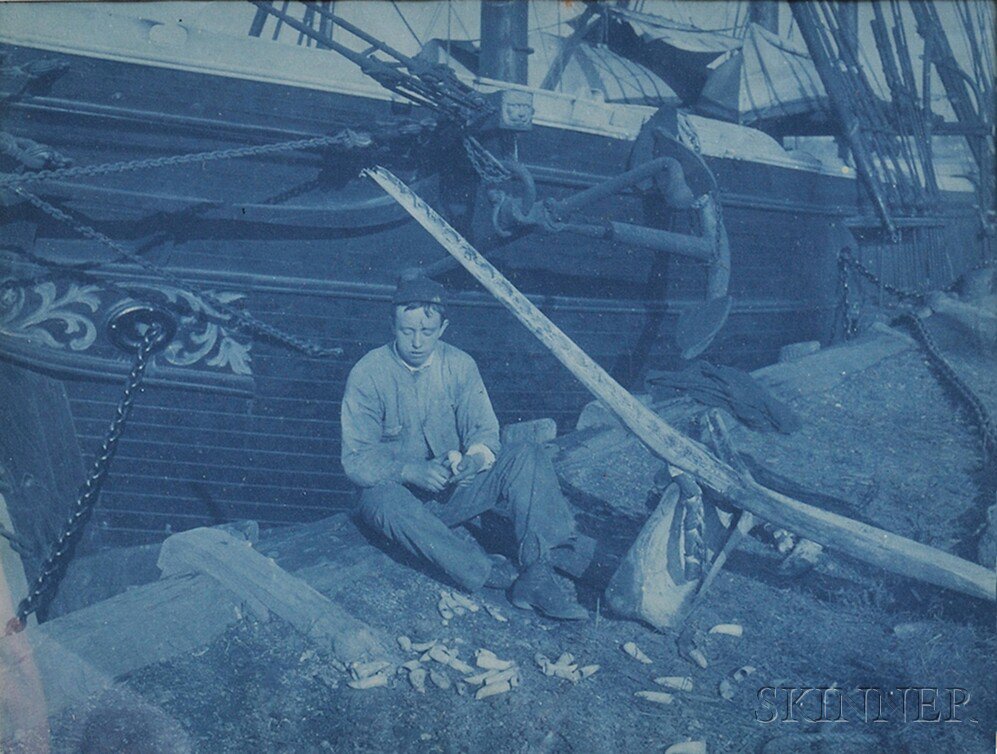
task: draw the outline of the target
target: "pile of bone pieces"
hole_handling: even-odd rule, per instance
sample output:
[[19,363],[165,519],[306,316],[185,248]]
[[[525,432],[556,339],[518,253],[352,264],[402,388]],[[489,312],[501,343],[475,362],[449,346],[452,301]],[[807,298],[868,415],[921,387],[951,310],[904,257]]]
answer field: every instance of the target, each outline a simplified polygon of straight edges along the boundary
[[[479,647],[467,661],[460,657],[459,640],[448,642],[437,639],[421,641],[403,635],[397,637],[398,647],[410,658],[396,666],[387,661],[355,662],[342,668],[352,677],[347,686],[359,690],[391,686],[393,676],[402,679],[417,693],[424,694],[430,688],[446,691],[452,689],[460,696],[472,696],[479,701],[509,693],[524,683],[526,672],[517,661],[500,657],[490,649]],[[599,664],[585,664],[568,652],[564,652],[554,660],[538,652],[532,657],[536,670],[542,677],[577,684],[593,677],[600,669]],[[437,609],[443,625],[447,626],[457,617],[472,613],[486,613],[501,624],[509,621],[498,608],[455,591],[441,589]],[[696,683],[691,675],[658,675],[652,672],[647,676],[655,688],[635,692],[635,697],[650,704],[672,704],[678,695],[695,697]],[[737,685],[756,671],[754,667],[746,665],[737,669],[720,681],[717,692],[722,699],[732,700]],[[681,657],[702,669],[708,667],[708,660],[694,637],[679,647]],[[681,741],[665,749],[665,754],[707,754],[705,741]],[[621,650],[635,662],[649,667],[656,662],[631,640],[621,644]],[[743,627],[735,622],[714,625],[707,633],[737,639],[743,636]]]
[[[477,701],[507,693],[520,685],[523,679],[522,669],[515,661],[501,658],[488,648],[479,648],[474,652],[473,665],[460,658],[458,648],[440,640],[416,641],[405,635],[397,637],[398,648],[412,657],[395,668],[388,661],[354,662],[348,668],[351,678],[347,685],[354,689],[367,689],[390,685],[392,671],[407,678],[409,684],[417,693],[425,693],[429,685],[441,690],[455,689],[460,696],[472,694]],[[444,627],[461,615],[483,611],[500,623],[508,623],[508,618],[495,606],[484,602],[480,603],[468,596],[452,590],[441,590],[437,609]],[[596,664],[580,665],[570,653],[564,652],[555,662],[538,653],[534,659],[543,675],[577,683],[595,674],[600,669]]]

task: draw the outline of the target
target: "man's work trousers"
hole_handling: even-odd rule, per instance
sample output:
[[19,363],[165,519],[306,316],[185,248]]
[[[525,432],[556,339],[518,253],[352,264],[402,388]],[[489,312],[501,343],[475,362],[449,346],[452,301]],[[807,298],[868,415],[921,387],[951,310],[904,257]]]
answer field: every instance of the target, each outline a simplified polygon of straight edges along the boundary
[[480,589],[488,578],[492,564],[483,549],[471,538],[461,536],[450,529],[488,511],[493,511],[510,520],[513,527],[519,567],[525,568],[543,557],[553,548],[569,542],[575,535],[575,524],[570,508],[560,489],[552,463],[538,443],[521,443],[502,450],[491,468],[453,491],[448,500],[423,502],[403,484],[384,483],[362,490],[359,506],[360,517],[369,526],[412,553],[431,562],[459,585],[469,591]]

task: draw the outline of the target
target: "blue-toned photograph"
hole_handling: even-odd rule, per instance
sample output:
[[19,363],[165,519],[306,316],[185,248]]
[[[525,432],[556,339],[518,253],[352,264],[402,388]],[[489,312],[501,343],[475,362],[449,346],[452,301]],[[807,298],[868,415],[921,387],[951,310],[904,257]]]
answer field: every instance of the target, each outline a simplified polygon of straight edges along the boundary
[[497,754],[987,754],[997,739],[997,270],[995,6],[990,0],[195,0],[131,2],[0,1],[0,751],[16,754],[194,754],[219,752]]

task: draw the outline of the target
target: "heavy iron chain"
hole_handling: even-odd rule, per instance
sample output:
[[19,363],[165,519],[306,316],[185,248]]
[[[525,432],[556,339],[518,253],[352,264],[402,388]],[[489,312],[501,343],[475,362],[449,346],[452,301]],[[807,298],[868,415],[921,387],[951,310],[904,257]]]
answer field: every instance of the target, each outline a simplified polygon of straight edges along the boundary
[[242,147],[121,162],[79,166],[4,175],[0,176],[0,187],[9,187],[31,182],[106,175],[138,170],[183,165],[187,164],[265,155],[287,151],[300,150],[319,147],[340,146],[356,148],[369,146],[372,142],[371,136],[346,129],[337,134],[256,146]]
[[5,636],[23,630],[28,616],[36,611],[50,599],[62,578],[84,527],[91,516],[123,432],[152,353],[160,343],[163,333],[158,325],[152,325],[146,331],[137,349],[132,367],[127,377],[125,387],[106,435],[61,532],[52,544],[49,554],[43,563],[28,595],[19,603],[16,614],[5,626]]
[[[915,312],[905,312],[900,318],[909,323],[928,356],[929,360],[941,376],[956,392],[971,412],[981,434],[985,458],[992,458],[997,450],[997,428],[985,404],[965,382],[943,356],[921,318]],[[891,294],[901,301],[920,303],[925,297],[925,293],[904,290],[883,281],[851,255],[850,249],[845,247],[840,254],[844,301],[846,309],[846,336],[853,335],[857,329],[857,323],[849,314],[847,270],[853,269],[874,285]],[[991,265],[992,261],[986,258],[972,269],[982,269]],[[944,289],[948,291],[955,289],[956,281]]]
[[930,361],[946,382],[950,384],[970,410],[981,434],[984,454],[985,458],[992,459],[997,451],[997,427],[985,404],[966,383],[944,357],[920,317],[913,313],[905,313],[902,318],[910,324],[916,336],[923,346]]
[[466,152],[472,166],[482,180],[488,184],[495,184],[502,183],[512,178],[512,173],[504,166],[500,160],[496,157],[471,135],[465,134],[462,140]]
[[[369,134],[361,134],[347,128],[337,134],[257,146],[243,147],[112,163],[69,167],[13,174],[0,175],[0,188],[13,187],[32,182],[99,176],[139,170],[256,156],[321,147],[338,146],[357,148],[370,146],[373,140]],[[471,135],[464,135],[463,145],[474,169],[486,183],[500,183],[510,179],[511,174],[496,157]]]
[[[853,256],[850,247],[844,247],[839,254],[839,261],[843,268],[853,270],[879,289],[889,293],[899,300],[914,303],[920,303],[928,293],[926,292],[913,291],[900,288],[884,281]],[[964,273],[964,275],[994,266],[994,258],[988,257],[983,259]],[[941,290],[945,292],[952,292],[958,287],[959,279],[958,277]]]
[[920,302],[926,294],[922,292],[905,290],[883,280],[853,256],[850,247],[844,247],[839,254],[839,260],[841,265],[856,272],[879,289],[889,293],[899,300],[915,303]]
[[65,212],[17,185],[12,190],[41,211],[58,220],[67,224],[84,237],[98,242],[108,247],[122,257],[175,286],[192,294],[215,309],[228,315],[238,325],[315,358],[324,358],[342,356],[342,348],[321,346],[283,331],[229,305],[203,289],[178,277],[164,268],[130,251],[93,227],[77,222]]
[[844,259],[839,256],[839,282],[841,290],[841,298],[840,307],[845,339],[851,339],[857,334],[859,323],[857,302],[852,299],[849,280],[849,266],[845,264]]

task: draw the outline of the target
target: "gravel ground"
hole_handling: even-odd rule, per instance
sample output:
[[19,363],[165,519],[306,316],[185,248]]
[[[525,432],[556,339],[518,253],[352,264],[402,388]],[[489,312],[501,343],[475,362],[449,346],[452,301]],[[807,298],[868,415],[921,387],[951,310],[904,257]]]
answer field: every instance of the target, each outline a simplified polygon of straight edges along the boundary
[[[600,561],[581,597],[598,617],[581,624],[555,624],[509,606],[500,592],[488,591],[483,598],[504,612],[509,622],[499,623],[482,610],[442,623],[435,609],[442,585],[380,550],[342,565],[333,554],[298,573],[386,634],[447,641],[467,661],[479,646],[520,664],[522,683],[507,694],[480,701],[456,692],[457,673],[445,669],[454,687],[417,693],[400,674],[385,688],[353,690],[328,657],[281,621],[245,619],[208,647],[124,678],[114,693],[61,720],[52,743],[56,751],[137,751],[658,752],[683,739],[705,741],[709,752],[990,752],[996,723],[994,606],[876,571],[841,556],[825,554],[815,569],[792,580],[779,575],[780,556],[762,539],[751,538],[733,554],[689,626],[702,634],[716,623],[739,622],[744,636],[706,635],[701,638],[709,664],[704,670],[679,656],[675,635],[600,614],[599,588],[641,524],[632,517],[607,518],[588,507],[581,524],[604,542]],[[779,473],[821,493],[841,497],[860,515],[884,528],[966,557],[972,558],[987,496],[977,430],[914,349],[853,376],[827,393],[794,402],[805,426],[793,436],[739,432],[740,448]],[[953,689],[965,690],[970,700],[957,708],[958,723],[916,721],[916,697],[904,711],[884,706],[882,723],[863,722],[874,717],[878,692],[911,687],[937,687],[942,716]],[[613,464],[597,474],[603,489],[637,504],[646,498],[656,464],[636,451],[615,451]],[[948,355],[990,405],[995,406],[994,365],[939,334]],[[601,670],[577,684],[544,676],[534,664],[535,652],[554,657],[566,651]],[[840,689],[847,723],[812,722],[818,691],[788,709],[785,689]],[[663,675],[688,676],[694,685],[665,706],[638,699],[634,692],[658,688],[651,679]],[[620,649],[626,641],[635,641],[654,662],[639,664]],[[724,679],[731,681],[728,700],[719,692]],[[747,666],[753,669],[739,682],[732,675]]]

